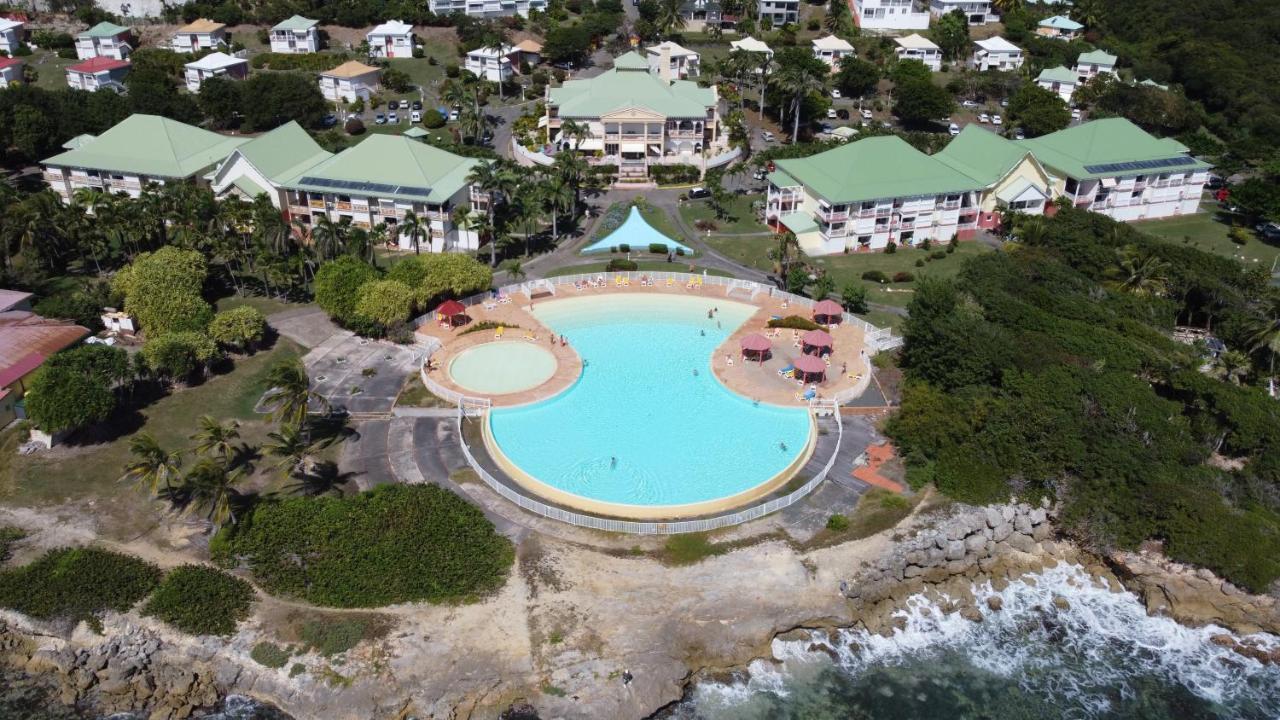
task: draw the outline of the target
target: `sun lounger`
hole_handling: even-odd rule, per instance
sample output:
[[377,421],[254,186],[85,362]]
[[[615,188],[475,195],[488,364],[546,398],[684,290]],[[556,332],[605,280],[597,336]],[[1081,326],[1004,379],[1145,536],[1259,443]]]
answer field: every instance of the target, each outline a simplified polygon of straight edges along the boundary
[[494,338],[497,339],[502,338],[505,331],[505,326],[500,325],[495,329]]
[[483,306],[485,310],[488,310],[492,311],[497,309],[497,302],[485,302]]
[[674,279],[670,277],[666,279],[666,286],[671,288],[674,284]]
[[778,375],[785,377],[790,377],[794,372],[794,365],[789,364],[784,367],[778,370]]

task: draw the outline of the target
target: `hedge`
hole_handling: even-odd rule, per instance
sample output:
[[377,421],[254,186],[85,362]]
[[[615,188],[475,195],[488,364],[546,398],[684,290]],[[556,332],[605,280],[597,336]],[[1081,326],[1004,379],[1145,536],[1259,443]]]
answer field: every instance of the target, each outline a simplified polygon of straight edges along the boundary
[[638,270],[638,263],[634,261],[618,258],[614,258],[609,261],[606,266],[606,271],[610,272],[627,271],[634,271]]
[[30,564],[0,573],[0,606],[17,611],[38,619],[55,619],[88,620],[107,610],[126,612],[150,593],[160,581],[162,573],[158,567],[134,557],[92,548],[63,548],[51,550]]
[[803,330],[812,330],[822,328],[819,324],[807,318],[796,315],[791,315],[783,318],[771,319],[767,322],[767,326],[771,328],[781,328]]
[[143,615],[154,617],[179,630],[196,635],[229,635],[235,632],[237,624],[249,616],[254,593],[249,583],[216,569],[200,565],[184,565],[169,572],[141,611]]
[[426,601],[436,603],[465,600],[497,590],[504,583],[515,555],[511,543],[499,534],[479,509],[437,485],[399,486],[392,485],[344,498],[294,498],[262,503],[240,524],[222,528],[209,545],[213,559],[227,566],[244,561],[265,591],[332,607],[374,607],[403,602]]
[[862,280],[884,284],[889,282],[889,276],[881,270],[870,270],[862,273],[861,278]]
[[696,167],[689,165],[654,165],[649,168],[650,175],[658,184],[684,184],[696,182],[699,178],[699,172]]

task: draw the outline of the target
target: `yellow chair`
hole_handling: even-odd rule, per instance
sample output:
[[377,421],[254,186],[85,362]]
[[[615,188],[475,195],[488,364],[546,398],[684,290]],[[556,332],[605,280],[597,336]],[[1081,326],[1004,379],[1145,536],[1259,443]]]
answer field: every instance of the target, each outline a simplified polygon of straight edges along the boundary
[[502,338],[505,331],[505,326],[499,325],[496,329],[494,334],[494,338],[498,339]]

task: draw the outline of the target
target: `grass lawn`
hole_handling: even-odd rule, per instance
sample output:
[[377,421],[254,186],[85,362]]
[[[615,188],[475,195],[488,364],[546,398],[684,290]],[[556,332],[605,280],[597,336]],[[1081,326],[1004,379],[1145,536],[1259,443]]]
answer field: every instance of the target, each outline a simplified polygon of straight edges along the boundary
[[81,62],[75,58],[67,59],[59,57],[56,53],[45,50],[35,50],[30,56],[23,58],[27,66],[36,71],[37,75],[34,85],[49,90],[65,89],[68,87],[65,69],[71,65]]
[[243,297],[236,295],[233,295],[216,300],[215,311],[221,312],[244,306],[254,307],[261,312],[265,317],[274,313],[306,307],[304,304],[287,302],[278,298],[253,295],[247,295]]
[[1265,243],[1251,230],[1249,240],[1243,245],[1236,244],[1228,237],[1229,225],[1218,219],[1216,203],[1205,203],[1206,211],[1192,215],[1140,222],[1133,225],[1137,230],[1174,242],[1184,242],[1202,250],[1237,259],[1251,266],[1261,265],[1271,270],[1280,254],[1280,246]]
[[734,195],[732,201],[727,207],[728,219],[717,219],[710,203],[706,200],[694,200],[683,203],[680,208],[681,215],[688,226],[695,227],[695,223],[702,220],[711,220],[719,227],[716,232],[732,235],[759,232],[769,232],[769,228],[756,220],[756,212],[752,206],[752,202],[763,201],[763,194],[750,194],[748,195]]
[[[651,261],[637,261],[638,271],[657,272],[689,272],[690,263],[678,261],[669,264],[663,260],[653,260]],[[544,274],[548,277],[554,277],[577,274],[604,272],[607,264],[606,260],[605,262],[566,266],[553,269]],[[723,277],[734,277],[731,273],[717,268],[706,268],[707,275]],[[695,265],[694,272],[702,272],[704,268]]]

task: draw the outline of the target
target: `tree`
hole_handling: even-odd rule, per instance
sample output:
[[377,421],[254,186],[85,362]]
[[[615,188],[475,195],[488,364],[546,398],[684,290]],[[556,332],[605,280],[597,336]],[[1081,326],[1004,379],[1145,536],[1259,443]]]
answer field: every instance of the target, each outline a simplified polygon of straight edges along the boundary
[[24,398],[27,414],[38,427],[48,433],[54,433],[81,428],[105,420],[116,408],[116,396],[102,380],[68,365],[54,365],[40,368],[31,381]]
[[168,246],[151,253],[142,253],[113,279],[112,290],[125,298],[124,307],[127,312],[137,317],[143,331],[150,339],[169,332],[205,330],[213,314],[212,307],[200,297],[208,268],[201,252]]
[[148,338],[141,351],[141,357],[149,370],[159,376],[178,381],[184,381],[204,371],[209,365],[220,357],[220,352],[216,344],[207,336],[202,333],[187,331],[179,331]]
[[399,237],[408,236],[413,247],[415,255],[420,254],[420,241],[426,228],[429,227],[429,222],[426,222],[411,210],[406,212],[399,225]]
[[941,49],[948,60],[959,60],[969,49],[970,43],[968,17],[962,9],[955,9],[939,18],[930,30],[930,34],[933,40]]
[[239,428],[239,423],[233,420],[225,424],[219,422],[211,416],[203,415],[198,419],[199,430],[189,437],[196,442],[193,449],[199,455],[214,455],[224,461],[228,461],[234,453],[233,441],[240,437]]
[[312,449],[312,444],[306,434],[297,426],[289,424],[283,424],[277,432],[268,433],[268,442],[263,444],[262,449],[271,455],[280,459],[276,467],[286,475],[290,475],[301,466],[305,464]]
[[327,410],[329,406],[328,400],[310,389],[309,377],[301,360],[293,358],[279,361],[268,371],[267,382],[270,388],[263,398],[263,404],[272,408],[269,414],[270,419],[274,422],[303,428],[311,406]]
[[405,72],[392,67],[382,68],[380,75],[380,81],[383,86],[395,93],[407,93],[412,89],[413,85],[410,76]]
[[1017,90],[1010,99],[1008,108],[1010,116],[1019,124],[1029,138],[1055,132],[1068,126],[1071,119],[1070,111],[1057,93],[1028,82]]
[[912,80],[897,86],[895,90],[896,96],[892,111],[905,124],[919,124],[947,117],[954,111],[955,105],[953,98],[945,89],[929,81]]
[[[468,182],[481,192],[490,194],[490,198],[487,204],[487,213],[488,227],[492,228],[494,224],[494,206],[496,198],[492,195],[507,182],[503,175],[502,168],[497,162],[480,162],[473,167],[467,178]],[[491,236],[489,240],[490,250],[490,266],[496,266],[496,243]],[[568,154],[560,154],[564,156]]]
[[865,314],[869,312],[866,287],[860,283],[853,282],[845,285],[841,291],[841,303],[847,312],[857,314]]
[[781,278],[785,279],[788,275],[795,253],[799,251],[798,241],[794,234],[787,229],[774,236],[775,246],[769,251],[769,255],[774,264],[775,273]]
[[562,25],[551,30],[547,33],[543,51],[546,58],[554,63],[566,63],[581,64],[585,59],[590,51],[592,39],[587,29],[581,24]]
[[432,307],[440,300],[447,296],[461,297],[489,289],[493,281],[493,270],[481,262],[461,253],[441,253],[423,257],[424,277],[415,289],[420,307]]
[[413,310],[415,301],[415,291],[400,281],[390,279],[369,281],[360,287],[355,308],[356,314],[362,318],[386,328],[392,327],[408,320]]
[[294,120],[304,127],[317,127],[329,108],[318,87],[311,77],[304,74],[274,73],[257,73],[240,82],[243,101],[241,111],[246,129],[257,131],[269,130]]
[[201,83],[197,102],[202,113],[212,124],[214,128],[220,129],[232,127],[240,113],[243,103],[240,81],[220,76],[209,77]]
[[194,510],[201,511],[206,520],[218,528],[230,522],[235,523],[235,502],[241,496],[235,486],[240,479],[240,473],[230,470],[224,463],[212,458],[205,458],[196,463],[183,479],[182,484],[166,494],[185,514]]
[[1210,366],[1209,373],[1214,377],[1238,386],[1243,384],[1251,369],[1251,363],[1247,354],[1236,350],[1225,350],[1215,357]]
[[811,64],[796,64],[794,65],[784,65],[774,76],[774,84],[782,93],[791,97],[791,110],[793,127],[792,144],[797,143],[801,116],[804,101],[810,94],[820,92],[825,88],[824,78]]
[[823,20],[823,26],[826,31],[832,34],[841,34],[851,29],[851,15],[849,7],[845,0],[829,0],[826,7],[826,13]]
[[377,279],[380,275],[377,269],[352,256],[342,256],[320,266],[315,275],[313,284],[316,303],[334,320],[342,325],[347,325],[355,319],[359,288],[366,283]]
[[863,97],[874,92],[881,77],[880,69],[874,64],[850,55],[841,59],[840,68],[836,77],[836,85],[846,97]]
[[1104,22],[1106,10],[1105,4],[1099,0],[1076,0],[1072,6],[1070,14],[1073,19],[1092,30],[1099,28]]
[[244,305],[216,314],[210,323],[208,330],[209,336],[215,341],[223,345],[243,351],[253,348],[264,339],[267,327],[266,319],[260,311],[248,305]]
[[150,433],[141,432],[130,439],[129,450],[133,459],[127,464],[121,480],[132,483],[147,490],[153,496],[159,494],[162,489],[172,487],[180,478],[182,460],[180,451],[167,452]]
[[909,59],[897,61],[893,66],[888,77],[897,85],[915,81],[932,81],[932,70],[920,60]]
[[794,266],[789,270],[785,276],[785,283],[787,292],[794,294],[801,294],[809,281],[809,274],[802,266]]
[[1170,265],[1151,252],[1145,252],[1132,245],[1118,251],[1115,264],[1108,268],[1105,274],[1109,286],[1116,291],[1128,293],[1143,297],[1160,297],[1167,293],[1169,284],[1168,275]]
[[1274,385],[1276,360],[1280,355],[1280,299],[1273,295],[1262,311],[1248,321],[1248,334],[1249,348],[1251,352],[1264,354],[1268,361],[1268,381]]

